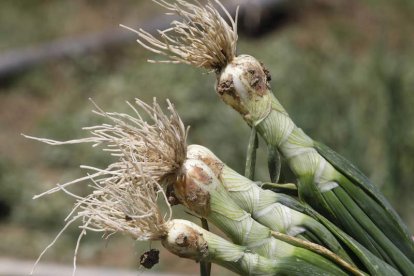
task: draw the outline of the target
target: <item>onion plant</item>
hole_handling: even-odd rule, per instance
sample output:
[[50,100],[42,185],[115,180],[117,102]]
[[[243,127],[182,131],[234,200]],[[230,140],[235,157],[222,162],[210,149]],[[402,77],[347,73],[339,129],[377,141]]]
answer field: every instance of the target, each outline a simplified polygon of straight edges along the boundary
[[[77,244],[74,257],[74,266],[73,275],[76,271],[76,260],[80,239],[88,231],[104,233],[104,238],[108,238],[114,234],[119,233],[126,235],[137,241],[160,241],[163,246],[172,253],[180,257],[200,261],[206,261],[216,263],[230,270],[243,275],[274,275],[278,274],[287,275],[300,275],[302,271],[300,265],[298,266],[287,259],[272,260],[251,252],[244,246],[234,244],[210,232],[187,220],[171,219],[171,210],[163,214],[159,207],[159,197],[165,199],[164,204],[169,205],[163,190],[157,182],[141,173],[137,177],[140,167],[131,167],[125,171],[125,175],[120,176],[108,175],[107,177],[94,179],[93,192],[85,197],[74,196],[60,185],[60,189],[75,197],[77,201],[70,215],[68,225],[79,219],[83,221],[80,226],[82,230]],[[53,245],[60,234],[46,249]],[[319,273],[317,268],[312,272]],[[325,275],[320,273],[314,275]]]
[[[97,107],[96,113],[108,119],[107,123],[86,128],[92,135],[86,138],[61,142],[48,139],[30,137],[52,145],[83,143],[94,143],[94,146],[103,145],[103,149],[119,159],[104,169],[82,166],[96,172],[91,175],[60,185],[40,195],[63,191],[75,197],[78,201],[70,215],[73,216],[68,225],[80,217],[83,221],[81,237],[86,230],[112,232],[127,232],[136,239],[160,239],[165,247],[180,256],[217,263],[241,273],[250,268],[250,274],[302,275],[307,272],[316,275],[364,275],[364,273],[338,256],[323,247],[289,238],[279,232],[275,232],[252,219],[251,215],[239,207],[230,197],[220,181],[215,176],[215,172],[201,160],[188,158],[186,142],[187,132],[181,120],[170,103],[171,117],[164,114],[156,102],[150,106],[137,99],[137,104],[150,116],[151,124],[144,120],[142,115],[131,105],[135,113],[135,117],[127,114],[105,112]],[[171,186],[174,188],[174,196],[193,212],[208,219],[232,239],[233,243],[220,241],[218,237],[190,224],[179,221],[170,222],[171,210],[167,217],[158,215],[157,198],[160,193],[163,199],[168,199],[161,187]],[[89,179],[93,181],[95,190],[87,197],[78,197],[67,190],[68,186]],[[220,242],[232,250],[232,260],[228,261],[221,252]],[[185,246],[192,246],[200,240],[196,251],[192,247],[189,252]],[[250,258],[257,259],[250,266]],[[223,253],[230,249],[223,248]],[[247,254],[246,250],[253,253]],[[178,244],[178,240],[184,244]]]
[[339,229],[333,224],[315,211],[309,206],[288,195],[267,190],[261,189],[256,183],[232,170],[208,149],[199,145],[190,145],[188,148],[187,158],[203,161],[211,170],[215,172],[215,177],[219,179],[232,199],[244,210],[251,214],[254,219],[263,225],[268,227],[273,230],[317,243],[324,246],[352,264],[352,259],[359,264],[359,268],[373,275],[396,275],[400,274],[374,255],[352,238]]
[[[216,5],[209,1],[205,6],[198,3],[193,4],[182,0],[177,0],[170,3],[161,0],[156,2],[172,13],[181,17],[183,21],[173,21],[171,28],[159,32],[159,39],[143,30],[134,31],[138,34],[138,42],[147,49],[161,55],[167,56],[167,60],[158,62],[183,63],[188,64],[215,72],[217,77],[216,91],[222,100],[238,112],[248,124],[260,134],[269,146],[277,149],[297,177],[297,186],[300,199],[310,205],[377,256],[396,268],[406,276],[414,272],[414,243],[405,224],[379,190],[369,179],[347,160],[326,146],[312,139],[297,127],[281,104],[272,93],[270,86],[271,77],[269,71],[255,57],[248,55],[236,55],[237,33],[237,14],[234,20],[220,2],[215,0]],[[220,15],[216,6],[221,10],[225,18]]]

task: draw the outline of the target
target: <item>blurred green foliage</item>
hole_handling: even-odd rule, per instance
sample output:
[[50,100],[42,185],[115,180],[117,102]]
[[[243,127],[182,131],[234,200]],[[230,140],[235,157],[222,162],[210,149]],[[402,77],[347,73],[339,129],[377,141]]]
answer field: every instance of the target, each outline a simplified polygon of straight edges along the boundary
[[[34,201],[30,198],[59,183],[83,176],[86,172],[79,169],[80,164],[104,167],[110,160],[107,155],[87,145],[52,147],[22,138],[19,133],[61,140],[72,139],[88,135],[80,128],[100,121],[89,111],[94,108],[87,98],[92,98],[105,111],[132,112],[125,102],[138,97],[148,102],[155,96],[161,102],[168,97],[175,104],[185,123],[191,125],[189,143],[201,144],[210,148],[223,160],[238,171],[243,172],[245,152],[250,130],[236,113],[220,102],[214,91],[214,75],[182,65],[157,65],[145,63],[146,58],[158,58],[143,50],[132,41],[126,47],[51,62],[10,80],[0,88],[0,201],[10,207],[10,213],[1,220],[0,230],[10,234],[10,243],[0,244],[0,253],[28,257],[35,257],[63,224],[63,220],[74,201],[61,193]],[[410,226],[414,230],[414,209],[412,180],[414,168],[414,37],[412,33],[414,6],[411,1],[367,1],[334,1],[331,5],[319,0],[315,6],[299,12],[289,25],[259,39],[240,38],[239,53],[251,54],[264,62],[272,73],[272,89],[298,125],[316,139],[327,144],[359,166],[384,192]],[[103,29],[132,18],[138,14],[144,14],[149,1],[84,1],[49,1],[1,1],[0,6],[0,52],[62,36]],[[60,259],[69,256],[79,229],[72,227],[62,239],[51,258]],[[261,142],[257,178],[261,180],[267,179],[264,150]],[[87,193],[87,185],[80,185],[73,190],[78,193]],[[15,245],[10,252],[10,244],[13,239],[20,241],[21,247]]]

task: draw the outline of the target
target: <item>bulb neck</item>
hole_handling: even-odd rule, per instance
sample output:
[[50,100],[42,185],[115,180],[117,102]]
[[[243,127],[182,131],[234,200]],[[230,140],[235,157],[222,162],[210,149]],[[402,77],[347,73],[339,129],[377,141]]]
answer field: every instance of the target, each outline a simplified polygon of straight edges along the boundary
[[255,122],[261,120],[267,116],[271,109],[271,94],[269,81],[270,79],[268,72],[259,61],[252,57],[247,55],[241,55],[234,58],[217,76],[216,90],[222,100],[242,115],[249,125],[254,125]]

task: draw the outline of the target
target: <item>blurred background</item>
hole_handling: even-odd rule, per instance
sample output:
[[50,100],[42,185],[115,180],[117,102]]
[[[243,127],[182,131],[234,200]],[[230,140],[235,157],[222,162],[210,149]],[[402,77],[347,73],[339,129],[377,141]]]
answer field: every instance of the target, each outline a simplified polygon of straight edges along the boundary
[[[63,194],[55,194],[34,201],[31,197],[59,184],[86,174],[78,168],[80,164],[105,167],[109,161],[106,155],[86,145],[53,147],[23,138],[19,133],[62,140],[84,137],[88,134],[80,129],[98,121],[91,111],[90,97],[106,111],[131,112],[125,102],[138,97],[148,102],[155,96],[161,102],[167,98],[174,102],[185,123],[191,126],[189,142],[207,146],[234,169],[243,172],[245,153],[250,130],[238,114],[220,102],[214,91],[215,75],[183,65],[153,65],[145,61],[157,57],[141,48],[135,41],[135,35],[117,27],[121,23],[135,28],[142,27],[151,31],[167,22],[162,8],[147,0],[112,1],[108,0],[1,0],[0,8],[0,260],[18,259],[33,262],[64,225],[63,220],[75,202]],[[263,61],[272,74],[272,89],[298,125],[315,139],[325,143],[352,161],[377,184],[413,231],[414,227],[414,178],[414,2],[409,0],[318,0],[298,1],[254,0],[248,1],[225,1],[231,7],[241,3],[239,53],[251,54]],[[156,244],[138,243],[121,236],[106,241],[91,233],[83,240],[78,258],[78,265],[128,269],[133,272],[144,273],[139,267],[139,256],[151,247],[160,247]],[[44,261],[71,265],[79,229],[74,225],[68,229],[44,257]],[[198,265],[188,260],[181,260],[163,250],[160,262],[152,271],[175,273],[197,273]],[[266,180],[265,151],[262,142],[256,179]],[[73,189],[80,194],[88,191],[85,183]],[[177,216],[188,216],[178,207]],[[214,266],[214,273],[222,275],[223,271]]]

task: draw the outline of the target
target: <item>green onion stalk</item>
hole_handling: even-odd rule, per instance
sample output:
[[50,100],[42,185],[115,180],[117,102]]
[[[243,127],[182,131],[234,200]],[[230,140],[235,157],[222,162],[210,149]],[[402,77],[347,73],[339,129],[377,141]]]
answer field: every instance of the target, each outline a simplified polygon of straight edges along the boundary
[[[203,161],[195,159],[187,159],[184,163],[181,172],[178,177],[178,181],[174,183],[174,192],[179,201],[198,215],[202,216],[221,230],[236,244],[245,245],[249,250],[271,259],[282,260],[293,263],[297,260],[301,262],[302,269],[300,273],[309,273],[342,275],[344,272],[323,256],[305,248],[293,245],[287,240],[284,241],[278,237],[267,227],[259,223],[252,218],[250,214],[240,208],[231,198],[221,183],[212,170]],[[343,263],[345,268],[359,275],[364,275],[360,271],[342,260],[335,255],[333,261],[340,260],[341,266]]]
[[215,174],[215,176],[228,193],[231,199],[242,209],[251,215],[254,220],[267,227],[275,231],[287,234],[290,236],[297,236],[310,241],[324,246],[347,261],[352,262],[350,257],[332,233],[319,222],[312,217],[289,207],[284,204],[286,200],[291,201],[296,201],[292,198],[289,198],[285,195],[260,188],[255,182],[241,175],[226,165],[215,155],[208,149],[199,145],[189,145],[187,152],[187,158],[204,162]]
[[397,271],[367,250],[365,248],[311,208],[292,197],[281,193],[277,193],[260,188],[256,183],[232,170],[208,149],[199,145],[189,145],[187,152],[187,158],[195,160],[201,160],[214,172],[214,176],[219,180],[228,193],[231,199],[244,210],[251,214],[252,218],[261,224],[275,231],[286,234],[317,243],[326,247],[346,261],[350,263],[356,262],[359,268],[372,275],[400,275]]
[[[137,105],[144,110],[146,114],[140,114],[136,108],[132,105],[135,116],[119,113],[104,112],[98,106],[94,112],[110,121],[101,125],[84,128],[92,134],[90,137],[62,142],[40,138],[29,137],[53,145],[84,143],[91,143],[95,146],[104,145],[103,150],[118,158],[116,162],[112,163],[105,170],[86,166],[81,167],[94,171],[88,177],[82,178],[61,185],[35,197],[62,191],[79,199],[70,215],[81,209],[68,224],[82,217],[83,225],[81,229],[108,233],[128,231],[135,239],[160,239],[169,250],[180,249],[180,244],[171,244],[170,241],[176,241],[176,235],[170,234],[171,230],[176,223],[170,223],[171,210],[167,217],[159,215],[157,203],[158,197],[167,198],[161,187],[173,185],[176,198],[193,212],[206,218],[217,226],[232,239],[234,243],[224,242],[201,228],[197,228],[198,233],[203,233],[203,238],[208,246],[199,249],[210,254],[187,254],[187,247],[182,248],[182,256],[204,261],[210,261],[220,264],[233,270],[242,273],[251,260],[250,274],[301,275],[308,273],[315,275],[364,275],[364,273],[327,250],[314,251],[290,244],[298,241],[283,240],[284,236],[274,232],[254,220],[231,199],[212,171],[203,161],[186,158],[187,149],[186,144],[187,130],[173,107],[169,102],[170,116],[164,114],[156,101],[150,106],[137,99]],[[68,190],[69,186],[85,180],[93,180],[95,190],[87,197],[76,196]],[[232,250],[233,259],[218,259],[227,249],[218,247],[222,243]],[[190,235],[181,238],[182,247],[194,244],[188,243]],[[146,115],[153,124],[143,120]],[[271,272],[262,272],[261,268]]]
[[[414,242],[405,224],[379,190],[369,179],[347,160],[324,145],[313,140],[296,126],[286,111],[271,91],[270,84],[271,77],[269,71],[253,57],[248,55],[236,55],[237,33],[237,14],[234,20],[220,2],[215,0],[216,6],[210,1],[204,6],[200,4],[192,4],[181,0],[177,0],[170,4],[163,1],[157,2],[170,12],[182,17],[183,21],[173,21],[170,28],[160,32],[161,37],[157,38],[143,30],[133,31],[137,33],[139,43],[147,49],[161,55],[167,56],[169,60],[151,62],[183,63],[203,68],[216,73],[217,78],[216,91],[221,99],[239,113],[249,126],[256,129],[269,146],[278,150],[298,179],[298,193],[301,200],[307,203],[380,258],[396,268],[405,275],[410,275],[414,269]],[[217,12],[216,5],[221,10],[229,23]]]
[[372,252],[407,275],[414,270],[414,251],[413,242],[405,225],[380,192],[367,178],[345,159],[321,144],[314,141],[295,125],[281,105],[270,91],[269,81],[269,74],[257,60],[250,56],[240,56],[234,58],[218,75],[217,91],[221,98],[241,114],[248,124],[255,128],[269,145],[277,147],[280,152],[298,178],[298,189],[299,197],[328,218]]
[[[181,257],[188,258],[198,261],[206,261],[218,264],[232,271],[241,275],[303,275],[308,272],[312,275],[329,275],[325,272],[321,273],[321,270],[317,268],[313,269],[308,267],[306,263],[299,259],[295,261],[287,259],[269,259],[252,252],[245,246],[236,245],[206,230],[191,222],[183,220],[173,220],[173,224],[170,224],[171,229],[166,237],[162,240],[162,244],[171,252]],[[309,269],[304,271],[305,266]]]

